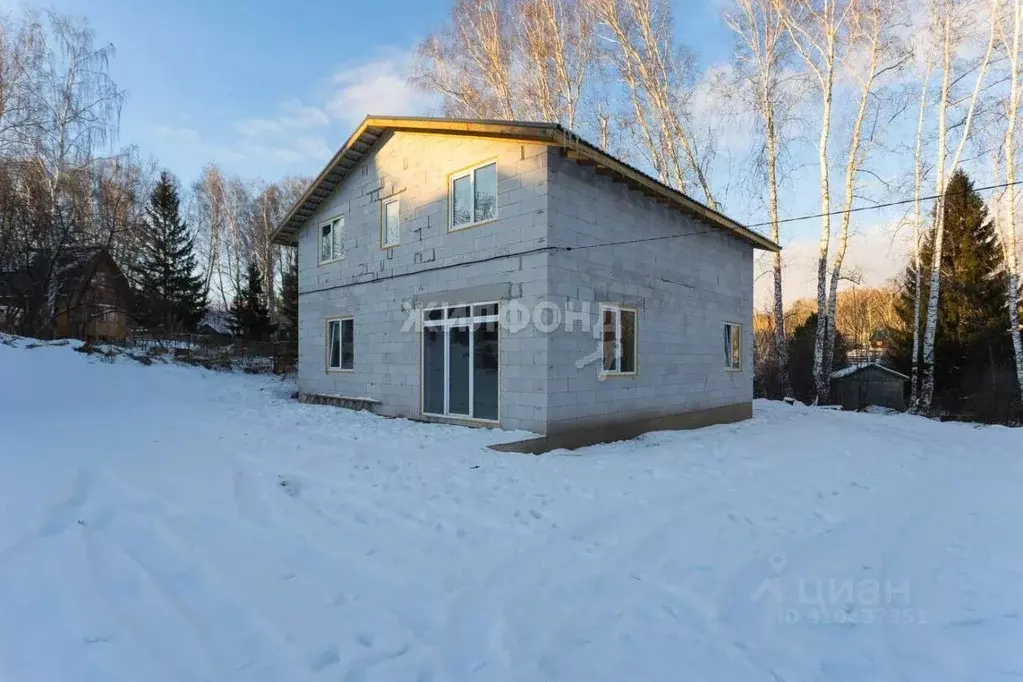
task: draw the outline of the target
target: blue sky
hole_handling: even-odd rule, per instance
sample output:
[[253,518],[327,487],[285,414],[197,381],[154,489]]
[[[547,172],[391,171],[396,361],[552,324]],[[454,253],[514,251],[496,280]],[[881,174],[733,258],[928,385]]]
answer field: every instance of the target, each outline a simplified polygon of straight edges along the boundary
[[[101,41],[114,43],[117,52],[111,67],[113,78],[130,94],[122,115],[120,144],[134,144],[189,184],[205,164],[215,161],[228,173],[270,180],[293,174],[314,175],[366,114],[430,113],[431,100],[407,86],[406,73],[414,44],[448,18],[451,0],[337,0],[310,5],[264,0],[231,3],[225,0],[52,0],[57,11],[87,17]],[[712,2],[676,2],[677,35],[697,56],[701,70],[728,61],[733,39],[721,19],[721,4]],[[793,270],[786,298],[811,294],[814,280],[812,261],[819,222],[811,221],[790,226],[783,241]],[[869,283],[879,283],[895,272],[893,264],[902,259],[876,255],[894,253],[889,234],[868,229],[859,267],[866,269]],[[813,212],[817,206],[814,192],[799,190],[816,186],[816,166],[807,162],[783,194],[783,216]],[[762,221],[764,209],[726,199],[726,209],[741,221]],[[729,182],[727,165],[717,171],[716,186]],[[747,136],[748,130],[733,130],[727,136]],[[14,0],[0,0],[0,6],[18,6]],[[730,164],[744,163],[738,156]]]
[[[159,3],[140,0],[55,0],[59,11],[87,16],[101,40],[113,42],[118,53],[111,68],[116,81],[130,93],[122,118],[121,143],[136,144],[184,179],[195,176],[203,164],[215,160],[231,172],[270,179],[291,173],[314,173],[365,114],[423,113],[431,103],[404,83],[404,70],[415,42],[442,24],[449,14],[450,0],[338,0],[310,5],[270,1],[181,0]],[[730,41],[714,4],[692,6],[679,13],[679,32],[706,64],[727,57]]]

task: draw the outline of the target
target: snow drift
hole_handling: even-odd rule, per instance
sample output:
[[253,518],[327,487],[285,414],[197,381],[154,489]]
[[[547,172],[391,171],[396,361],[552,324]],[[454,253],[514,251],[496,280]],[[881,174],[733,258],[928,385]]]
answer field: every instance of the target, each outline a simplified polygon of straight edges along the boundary
[[840,413],[758,402],[753,421],[695,431],[651,433],[634,441],[536,457],[490,453],[485,445],[517,434],[429,425],[292,402],[290,384],[271,378],[95,358],[64,347],[24,347],[0,345],[0,678],[22,682],[380,680],[722,680],[893,680],[992,679],[1023,674],[1023,553],[1017,531],[1023,512],[1023,433],[1003,428],[932,422],[918,417]]

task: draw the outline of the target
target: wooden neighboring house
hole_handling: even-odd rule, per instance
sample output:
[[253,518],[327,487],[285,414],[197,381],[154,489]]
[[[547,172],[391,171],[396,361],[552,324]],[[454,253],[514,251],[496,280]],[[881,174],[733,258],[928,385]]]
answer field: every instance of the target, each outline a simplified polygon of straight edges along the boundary
[[[102,247],[85,247],[67,250],[54,261],[46,254],[37,254],[26,269],[0,274],[0,306],[8,312],[8,320],[15,320],[23,333],[45,336],[81,338],[87,340],[108,340],[123,339],[127,333],[132,305],[132,295],[128,281],[108,250]],[[56,292],[55,312],[51,323],[47,304],[48,292],[51,276]]]
[[201,320],[197,329],[197,334],[208,338],[211,342],[219,344],[227,344],[231,342],[233,336],[230,321],[231,323],[229,311],[211,309],[206,312]]
[[880,406],[902,411],[906,410],[905,399],[905,386],[910,377],[875,362],[865,362],[833,372],[831,376],[831,391],[832,401],[847,410],[861,410],[869,406]]

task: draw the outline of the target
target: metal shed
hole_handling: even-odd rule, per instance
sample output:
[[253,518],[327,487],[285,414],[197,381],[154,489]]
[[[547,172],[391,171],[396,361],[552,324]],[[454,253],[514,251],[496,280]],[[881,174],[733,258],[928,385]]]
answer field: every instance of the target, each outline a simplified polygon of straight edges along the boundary
[[901,411],[906,409],[904,387],[910,377],[875,362],[869,362],[847,367],[831,374],[831,392],[832,402],[840,405],[846,410],[861,410],[870,405],[881,406]]

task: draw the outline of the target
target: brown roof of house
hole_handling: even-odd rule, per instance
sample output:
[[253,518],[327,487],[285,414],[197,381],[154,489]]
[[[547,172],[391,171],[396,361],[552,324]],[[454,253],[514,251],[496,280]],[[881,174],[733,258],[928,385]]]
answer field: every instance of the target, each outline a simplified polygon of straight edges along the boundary
[[325,199],[343,182],[347,175],[372,149],[385,134],[395,131],[502,138],[511,140],[537,142],[562,148],[567,156],[581,164],[592,165],[654,199],[730,233],[757,248],[769,251],[780,251],[780,246],[761,234],[738,223],[719,212],[662,183],[637,169],[608,154],[559,124],[534,122],[445,118],[368,116],[329,161],[300,199],[294,205],[274,232],[274,241],[283,244],[293,244],[302,226]]

